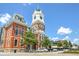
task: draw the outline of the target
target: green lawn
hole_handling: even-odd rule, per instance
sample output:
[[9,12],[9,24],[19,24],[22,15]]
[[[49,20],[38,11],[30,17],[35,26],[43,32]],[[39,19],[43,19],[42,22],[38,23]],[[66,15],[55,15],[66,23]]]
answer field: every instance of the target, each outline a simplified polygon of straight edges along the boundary
[[64,53],[68,53],[79,54],[79,50],[71,50],[67,51],[64,51]]

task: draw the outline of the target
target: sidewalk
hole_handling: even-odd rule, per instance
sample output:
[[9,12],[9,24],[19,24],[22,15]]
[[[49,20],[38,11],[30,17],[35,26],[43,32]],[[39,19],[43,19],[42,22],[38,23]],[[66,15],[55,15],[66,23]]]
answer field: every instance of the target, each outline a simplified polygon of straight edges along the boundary
[[28,53],[0,53],[0,56],[79,56],[79,54],[67,54],[55,52],[45,52],[39,53],[41,52],[37,53],[32,52],[34,53],[30,53],[26,52]]

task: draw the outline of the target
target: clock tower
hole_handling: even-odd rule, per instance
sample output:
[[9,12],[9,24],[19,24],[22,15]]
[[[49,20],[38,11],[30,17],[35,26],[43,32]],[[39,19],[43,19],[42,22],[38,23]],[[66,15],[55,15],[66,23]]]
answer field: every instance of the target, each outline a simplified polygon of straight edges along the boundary
[[44,37],[45,26],[44,21],[44,16],[41,10],[40,9],[36,9],[33,14],[32,17],[32,24],[31,29],[32,27],[32,31],[35,35],[36,39],[38,43],[37,42],[36,48],[38,49],[42,48],[41,40],[42,41]]

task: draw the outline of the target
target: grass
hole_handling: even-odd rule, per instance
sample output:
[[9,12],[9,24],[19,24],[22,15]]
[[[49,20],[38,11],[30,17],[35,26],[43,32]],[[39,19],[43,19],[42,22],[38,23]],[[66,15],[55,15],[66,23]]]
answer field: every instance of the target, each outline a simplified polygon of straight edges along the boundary
[[79,54],[79,50],[71,50],[67,51],[64,51],[64,53],[76,54]]

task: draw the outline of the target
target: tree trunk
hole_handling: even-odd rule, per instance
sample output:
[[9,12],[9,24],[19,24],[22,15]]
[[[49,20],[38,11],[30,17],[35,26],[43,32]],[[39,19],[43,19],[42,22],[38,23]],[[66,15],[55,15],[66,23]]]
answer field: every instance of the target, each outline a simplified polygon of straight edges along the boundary
[[32,51],[32,45],[30,45],[30,51]]

